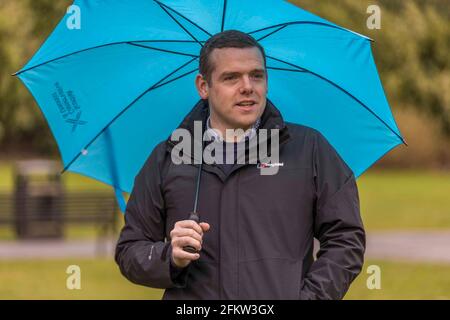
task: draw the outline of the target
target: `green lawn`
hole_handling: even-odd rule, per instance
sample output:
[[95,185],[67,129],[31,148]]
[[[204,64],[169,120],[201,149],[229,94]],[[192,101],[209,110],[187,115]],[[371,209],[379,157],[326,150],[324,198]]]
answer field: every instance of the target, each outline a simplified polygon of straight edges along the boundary
[[[381,299],[385,300],[392,299],[405,299],[409,300],[426,299],[450,299],[450,265],[442,265],[436,264],[377,261],[370,260],[365,263],[363,270],[356,280],[355,280],[345,298],[350,300],[357,299]],[[369,290],[366,283],[371,274],[366,273],[368,265],[376,265],[380,267],[381,273],[381,289],[375,289]]]
[[358,185],[360,194],[361,212],[367,230],[420,229],[450,229],[450,172],[426,172],[404,171],[370,171],[358,179]]
[[[116,264],[110,259],[67,259],[63,260],[46,260],[4,261],[0,261],[0,299],[160,299],[162,295],[162,291],[132,284],[122,276]],[[75,265],[80,266],[81,274],[81,290],[69,290],[66,286],[66,281],[69,276],[66,272],[68,266]]]
[[[40,260],[18,261],[0,261],[0,299],[160,299],[162,295],[162,290],[148,288],[132,284],[123,278],[114,262],[109,259],[73,259],[69,260]],[[450,299],[450,266],[439,266],[439,265],[400,263],[380,261],[368,261],[359,277],[355,281],[344,299]],[[66,288],[67,277],[66,270],[69,265],[78,265],[81,270],[81,290],[70,290]],[[365,271],[368,265],[378,265],[381,269],[381,289],[369,290],[365,284],[369,275]]]
[[[64,186],[70,191],[87,189],[92,190],[111,190],[111,187],[103,183],[93,179],[77,174],[69,172],[66,172],[61,176]],[[13,164],[10,162],[0,161],[0,191],[7,192],[11,192],[14,187],[14,179]]]

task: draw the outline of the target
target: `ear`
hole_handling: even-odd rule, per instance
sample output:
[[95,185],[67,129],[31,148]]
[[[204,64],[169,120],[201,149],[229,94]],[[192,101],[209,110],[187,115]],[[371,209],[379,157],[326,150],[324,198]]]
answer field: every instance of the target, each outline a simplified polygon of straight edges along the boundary
[[201,74],[197,74],[195,81],[195,83],[197,90],[199,94],[202,99],[208,99],[209,94],[208,93],[208,84]]
[[267,69],[265,70],[266,76],[266,96],[268,93],[269,89],[268,78],[268,74]]

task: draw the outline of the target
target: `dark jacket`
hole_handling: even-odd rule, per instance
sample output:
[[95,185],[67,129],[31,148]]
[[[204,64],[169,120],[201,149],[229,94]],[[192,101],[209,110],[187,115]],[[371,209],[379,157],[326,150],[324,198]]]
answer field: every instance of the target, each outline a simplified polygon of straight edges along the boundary
[[[284,122],[279,111],[269,101],[261,118],[261,128],[280,128],[280,162],[284,164],[275,175],[262,175],[255,164],[235,165],[227,176],[217,165],[203,164],[198,209],[201,221],[210,223],[211,229],[204,235],[201,258],[177,273],[171,264],[170,232],[177,221],[187,219],[193,205],[198,164],[174,165],[170,153],[175,144],[169,139],[156,147],[136,177],[125,215],[125,223],[117,244],[115,258],[123,275],[134,283],[157,288],[166,288],[163,299],[341,299],[362,268],[365,248],[365,234],[360,216],[358,192],[353,173],[322,135],[316,130],[304,126]],[[200,101],[179,126],[193,131],[193,120],[201,120],[205,123],[208,112],[207,102]],[[313,258],[313,240],[314,236],[322,243],[315,262]]]

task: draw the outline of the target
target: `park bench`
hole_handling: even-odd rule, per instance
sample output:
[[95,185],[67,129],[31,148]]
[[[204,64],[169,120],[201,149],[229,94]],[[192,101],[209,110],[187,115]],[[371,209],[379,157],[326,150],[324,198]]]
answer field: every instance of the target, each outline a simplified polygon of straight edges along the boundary
[[95,191],[79,191],[75,192],[65,192],[58,197],[40,196],[33,196],[23,197],[10,193],[0,193],[0,225],[9,226],[14,229],[18,238],[58,238],[62,237],[66,226],[73,225],[91,225],[95,226],[98,232],[97,234],[99,239],[116,233],[117,226],[118,206],[113,192]]

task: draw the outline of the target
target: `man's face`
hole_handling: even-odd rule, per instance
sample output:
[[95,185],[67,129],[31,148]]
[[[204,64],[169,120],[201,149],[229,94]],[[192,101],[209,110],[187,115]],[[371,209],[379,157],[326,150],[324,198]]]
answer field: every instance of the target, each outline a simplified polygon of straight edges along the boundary
[[202,99],[208,99],[210,110],[212,124],[222,129],[234,129],[241,128],[245,130],[251,127],[262,114],[266,105],[267,83],[267,77],[262,54],[258,48],[254,47],[250,48],[230,48],[214,49],[211,54],[210,61],[213,67],[210,84],[200,75],[197,76],[196,82],[197,88]]

